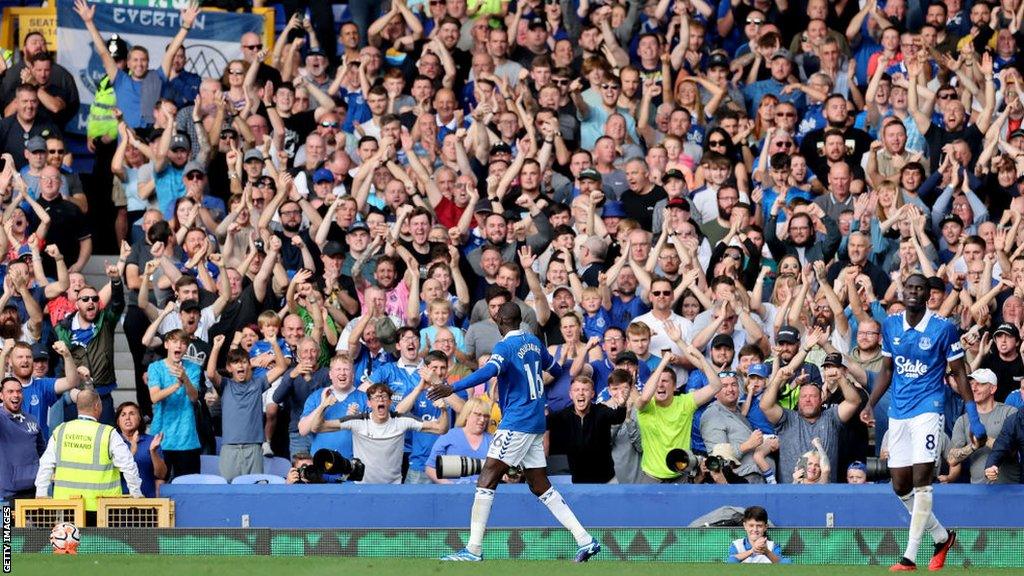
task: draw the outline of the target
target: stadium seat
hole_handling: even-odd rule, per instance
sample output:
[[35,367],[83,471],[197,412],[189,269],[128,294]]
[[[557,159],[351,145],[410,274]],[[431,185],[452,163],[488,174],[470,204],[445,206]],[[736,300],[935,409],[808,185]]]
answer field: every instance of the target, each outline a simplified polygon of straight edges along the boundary
[[286,477],[291,468],[291,464],[289,460],[281,457],[264,457],[264,473],[281,477],[282,478]]
[[213,455],[204,455],[206,454],[200,456],[201,461],[200,474],[206,474],[219,475],[219,456]]
[[230,483],[234,485],[239,484],[286,484],[285,479],[282,477],[269,474],[251,474],[235,477]]
[[219,436],[215,436],[215,452],[218,456],[220,454],[223,442],[223,437]]
[[222,476],[211,474],[191,474],[177,477],[172,482],[172,484],[214,485],[224,485],[229,484]]

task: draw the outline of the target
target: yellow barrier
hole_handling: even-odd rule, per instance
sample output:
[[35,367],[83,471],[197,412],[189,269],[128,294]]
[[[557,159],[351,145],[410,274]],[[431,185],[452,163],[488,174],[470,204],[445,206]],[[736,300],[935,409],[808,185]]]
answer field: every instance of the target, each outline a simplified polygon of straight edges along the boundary
[[174,528],[174,502],[167,498],[139,498],[115,497],[113,498],[98,498],[97,503],[97,527],[104,528]]
[[68,522],[80,527],[85,527],[85,504],[82,498],[74,498],[65,500],[45,499],[23,499],[15,500],[15,528],[41,528],[50,529],[56,524],[62,522]]

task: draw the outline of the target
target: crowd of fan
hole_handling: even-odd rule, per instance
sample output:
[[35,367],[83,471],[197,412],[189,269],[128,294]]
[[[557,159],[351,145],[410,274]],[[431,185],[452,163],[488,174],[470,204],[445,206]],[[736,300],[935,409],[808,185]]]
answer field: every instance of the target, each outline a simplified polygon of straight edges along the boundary
[[[30,34],[0,83],[4,275],[0,317],[5,379],[0,434],[3,442],[0,498],[24,491],[50,424],[72,416],[75,390],[92,385],[139,460],[151,495],[156,482],[199,471],[200,454],[218,450],[225,478],[261,471],[264,455],[291,455],[298,465],[322,447],[365,460],[368,482],[439,482],[433,460],[439,453],[482,457],[500,415],[493,387],[431,403],[425,389],[440,378],[457,381],[485,361],[501,335],[492,317],[506,301],[520,305],[525,329],[542,337],[565,372],[546,386],[551,461],[579,482],[865,482],[865,460],[885,453],[886,404],[879,403],[872,428],[858,418],[882,361],[880,320],[901,310],[902,283],[914,272],[929,277],[929,310],[959,323],[979,412],[992,440],[975,451],[951,381],[938,476],[942,482],[1019,482],[1024,296],[1024,97],[1018,47],[1024,1],[884,1],[650,0],[646,2],[543,0],[368,1],[338,28],[321,10],[293,16],[274,43],[248,32],[220,78],[201,78],[185,70],[187,33],[201,12],[188,6],[158,68],[150,69],[149,53],[94,25],[95,6],[76,1],[107,75],[88,124],[98,172],[110,161],[116,232],[123,248],[105,286],[89,287],[81,273],[92,252],[89,203],[107,190],[84,192],[59,129],[79,108],[75,82],[52,58],[40,34]],[[134,363],[137,403],[112,406],[115,383],[114,330],[122,322]],[[694,463],[684,472],[665,459],[674,447],[725,459],[723,470]]]

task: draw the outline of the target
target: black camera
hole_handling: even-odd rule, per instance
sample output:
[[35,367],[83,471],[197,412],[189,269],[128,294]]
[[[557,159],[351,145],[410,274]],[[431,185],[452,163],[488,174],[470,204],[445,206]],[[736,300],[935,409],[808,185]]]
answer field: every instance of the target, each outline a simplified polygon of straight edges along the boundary
[[732,461],[724,459],[720,456],[710,455],[705,458],[705,466],[709,472],[720,472],[724,469],[731,469],[733,465]]
[[314,455],[312,464],[303,465],[297,469],[300,482],[312,484],[333,483],[341,483],[347,480],[360,481],[364,478],[365,466],[362,461],[356,458],[349,460],[336,451],[324,448],[317,451]]
[[865,460],[865,473],[868,481],[873,482],[890,479],[890,471],[887,464],[887,461],[876,457],[867,457]]

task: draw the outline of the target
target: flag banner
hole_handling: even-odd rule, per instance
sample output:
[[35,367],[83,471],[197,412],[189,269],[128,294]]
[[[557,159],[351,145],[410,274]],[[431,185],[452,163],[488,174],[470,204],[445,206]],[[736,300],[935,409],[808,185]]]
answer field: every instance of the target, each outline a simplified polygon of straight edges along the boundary
[[[220,78],[228,62],[242,57],[240,41],[242,35],[247,32],[264,33],[264,19],[262,15],[202,11],[198,16],[185,42],[186,54],[186,70],[205,78]],[[105,41],[115,32],[130,46],[140,45],[149,49],[151,69],[159,68],[166,47],[181,27],[180,14],[177,10],[132,5],[128,2],[112,3],[101,0],[95,3],[96,9],[94,21]],[[69,71],[75,79],[82,105],[78,117],[68,125],[68,130],[75,133],[84,133],[86,120],[96,89],[105,74],[101,60],[94,47],[89,33],[81,19],[74,10],[74,3],[70,1],[57,2],[57,34],[58,46],[57,63]],[[174,5],[178,2],[154,2],[143,2],[143,4]]]

